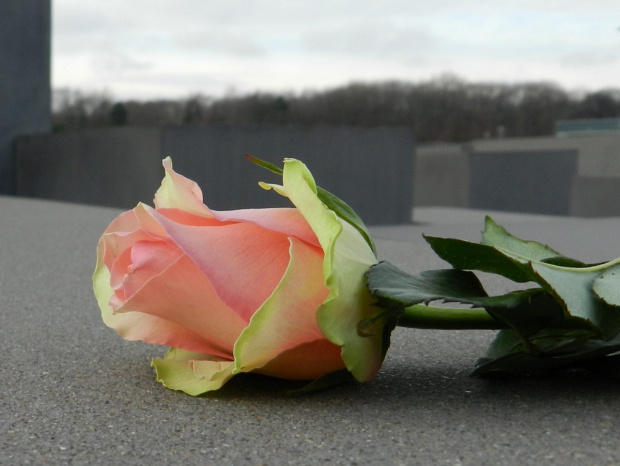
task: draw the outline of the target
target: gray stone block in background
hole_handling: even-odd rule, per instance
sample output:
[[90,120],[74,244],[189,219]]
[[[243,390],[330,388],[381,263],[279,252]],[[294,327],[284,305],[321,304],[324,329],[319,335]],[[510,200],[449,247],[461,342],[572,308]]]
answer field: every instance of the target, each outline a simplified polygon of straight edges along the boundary
[[465,208],[469,206],[470,172],[470,164],[469,153],[466,146],[462,144],[435,143],[416,148],[414,176],[414,199],[416,207],[441,206],[461,207]]
[[1,0],[0,5],[0,194],[15,194],[15,173],[13,151],[13,141],[16,136],[25,134],[49,131],[51,122],[50,113],[51,92],[50,87],[50,52],[51,6],[50,0]]
[[203,190],[207,206],[221,210],[289,205],[272,192],[266,192],[257,186],[258,181],[280,181],[278,177],[247,161],[243,155],[250,154],[281,166],[284,157],[300,158],[308,165],[319,185],[346,200],[368,224],[401,224],[410,222],[413,204],[414,142],[412,133],[408,129],[389,128],[318,127],[194,127],[131,128],[113,128],[60,134],[27,136],[17,139],[17,194],[25,196],[125,208],[133,207],[138,201],[150,203],[162,177],[161,159],[171,155],[176,170],[197,182]]
[[65,133],[23,136],[16,139],[17,195],[114,207],[133,207],[139,201],[150,203],[164,173],[161,166],[161,130],[157,128],[112,128]]
[[582,217],[591,217],[620,216],[620,204],[617,193],[620,193],[620,177],[590,176],[576,176],[572,183],[571,215]]
[[570,215],[571,193],[572,181],[577,172],[577,160],[578,154],[576,150],[559,150],[555,151],[475,152],[470,154],[470,207],[476,209],[484,209],[558,215]]
[[464,144],[435,144],[417,145],[416,150],[414,197],[416,207],[433,206],[467,207],[485,209],[588,217],[619,216],[620,212],[616,199],[620,180],[620,133],[570,137],[546,137],[479,140]]

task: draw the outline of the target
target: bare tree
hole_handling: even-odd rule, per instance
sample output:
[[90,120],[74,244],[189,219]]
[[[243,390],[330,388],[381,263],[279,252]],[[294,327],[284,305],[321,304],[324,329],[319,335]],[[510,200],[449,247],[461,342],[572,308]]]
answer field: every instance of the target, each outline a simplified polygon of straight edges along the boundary
[[556,120],[570,118],[599,118],[620,116],[620,90],[609,89],[582,95],[571,94],[552,83],[531,83],[510,85],[499,83],[470,83],[449,74],[432,80],[416,83],[389,81],[377,83],[355,83],[319,92],[306,92],[298,94],[256,93],[245,95],[230,95],[215,99],[197,93],[183,100],[131,101],[114,103],[106,93],[84,94],[78,91],[63,89],[54,92],[54,121],[56,130],[104,126],[123,123],[130,125],[178,125],[182,124],[203,125],[215,124],[236,125],[346,125],[369,126],[403,126],[411,128],[419,141],[465,141],[485,137],[553,135]]

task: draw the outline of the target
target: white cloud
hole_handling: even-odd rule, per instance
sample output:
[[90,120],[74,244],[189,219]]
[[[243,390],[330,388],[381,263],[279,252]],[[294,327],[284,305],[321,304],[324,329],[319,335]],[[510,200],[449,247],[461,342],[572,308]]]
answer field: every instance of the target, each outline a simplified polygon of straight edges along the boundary
[[333,24],[323,27],[318,27],[302,35],[301,39],[304,47],[309,53],[345,56],[388,57],[399,59],[422,59],[426,54],[431,53],[436,40],[430,32],[423,27],[415,25],[401,24],[393,19],[365,19],[341,24]]
[[249,35],[239,34],[221,27],[197,32],[178,33],[173,42],[181,48],[196,52],[207,51],[219,54],[243,57],[264,55],[267,51],[259,42]]
[[53,86],[109,91],[118,98],[171,96],[184,96],[197,92],[220,95],[234,88],[240,92],[318,89],[352,82],[389,79],[418,80],[450,72],[472,80],[499,81],[547,80],[569,87],[595,88],[617,86],[620,38],[617,0],[591,0],[587,2],[572,0],[509,0],[496,4],[481,0],[436,0],[432,2],[349,0],[244,0],[240,1],[188,0],[177,2],[170,0],[110,0],[104,2],[85,2],[81,0],[53,0]]

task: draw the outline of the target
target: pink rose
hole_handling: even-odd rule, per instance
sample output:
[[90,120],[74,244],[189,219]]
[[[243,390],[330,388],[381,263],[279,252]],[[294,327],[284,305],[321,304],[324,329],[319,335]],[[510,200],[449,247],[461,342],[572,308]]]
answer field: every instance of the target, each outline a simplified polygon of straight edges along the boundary
[[289,159],[285,160],[282,186],[262,184],[291,199],[296,208],[214,211],[203,205],[201,189],[193,182],[174,172],[169,158],[164,161],[165,177],[154,199],[155,208],[142,204],[116,218],[105,231],[98,244],[98,259],[93,279],[95,292],[105,323],[126,339],[170,346],[165,358],[153,360],[159,380],[167,387],[195,395],[219,388],[236,373],[253,372],[290,379],[311,380],[346,367],[359,381],[371,380],[381,366],[385,344],[380,325],[372,331],[358,332],[358,323],[378,313],[365,286],[364,273],[377,259],[360,233],[320,202],[312,175],[300,161]]

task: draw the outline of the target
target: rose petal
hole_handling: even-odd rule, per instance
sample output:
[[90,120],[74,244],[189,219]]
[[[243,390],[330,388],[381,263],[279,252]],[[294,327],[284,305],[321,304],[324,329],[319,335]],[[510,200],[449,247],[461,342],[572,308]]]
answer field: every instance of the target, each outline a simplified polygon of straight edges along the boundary
[[289,236],[293,236],[313,245],[319,246],[318,238],[305,219],[297,209],[291,208],[269,208],[265,209],[248,209],[228,211],[212,211],[216,218],[222,221],[227,221],[248,222],[272,231],[279,232]]
[[107,268],[101,263],[101,246],[97,265],[93,277],[94,292],[101,310],[103,320],[106,325],[114,329],[125,339],[132,341],[144,341],[155,344],[166,345],[173,341],[182,340],[190,346],[194,345],[201,350],[210,351],[216,355],[218,350],[213,348],[202,338],[186,328],[152,315],[136,312],[114,314],[109,302],[114,293],[109,285],[110,281],[110,274]]
[[330,291],[324,284],[322,269],[323,265],[323,254],[320,249],[309,245],[295,238],[290,238],[290,262],[280,283],[269,298],[252,318],[249,326],[243,331],[235,346],[235,372],[244,372],[255,371],[269,363],[268,369],[256,371],[284,378],[310,379],[343,367],[343,362],[339,355],[339,348],[331,343],[323,344],[326,340],[318,326],[316,315],[317,310]]
[[137,312],[119,313],[112,314],[111,310],[107,312],[102,312],[102,319],[107,326],[113,329],[124,339],[130,341],[141,341],[151,344],[167,346],[181,342],[185,348],[205,354],[217,355],[223,358],[229,357],[229,353],[214,346],[191,330],[162,318],[144,313]]
[[232,351],[236,340],[246,326],[246,322],[234,311],[225,305],[218,297],[209,281],[191,259],[182,254],[162,272],[153,276],[143,284],[141,288],[116,310],[116,314],[135,311],[161,318],[157,325],[164,326],[171,323],[190,330],[195,335],[199,337],[188,340],[183,336],[169,335],[165,344],[178,348],[212,354],[216,354],[232,358]]
[[217,294],[229,307],[237,312],[247,322],[277,286],[288,264],[288,238],[284,235],[270,231],[249,223],[243,223],[212,227],[189,226],[175,223],[157,211],[151,213],[165,229],[170,238],[197,264],[212,284]]
[[[195,215],[199,217],[213,217],[223,222],[236,222],[251,223],[269,230],[281,232],[289,236],[294,236],[313,244],[319,244],[316,236],[302,215],[294,208],[244,209],[228,211],[218,211],[209,209],[203,202],[203,195],[199,186],[194,182],[175,172],[172,167],[172,162],[169,156],[162,162],[165,169],[165,176],[160,188],[156,193],[154,201],[157,209],[175,209],[186,215]],[[181,220],[178,216],[174,220],[180,223],[197,225],[194,221],[190,222]]]
[[302,344],[285,352],[279,354],[259,369],[253,371],[261,374],[293,380],[312,380],[346,367],[341,356],[341,348],[326,339],[321,339]]
[[131,254],[131,249],[129,248],[122,251],[114,260],[110,268],[111,277],[110,286],[113,288],[119,299],[125,300],[125,295],[122,286],[125,278],[130,269],[132,263]]
[[[130,250],[131,262],[122,283],[125,299],[128,299],[138,291],[147,281],[163,272],[183,254],[181,250],[172,244],[160,241],[156,242],[152,241],[137,241]],[[113,269],[112,277],[116,276]]]
[[133,210],[122,213],[110,224],[102,236],[100,242],[103,241],[105,247],[102,258],[102,261],[110,270],[115,259],[125,250],[129,248],[138,241],[147,240],[162,239],[166,238],[165,230],[157,223],[153,220],[148,211],[149,207],[139,203]]

